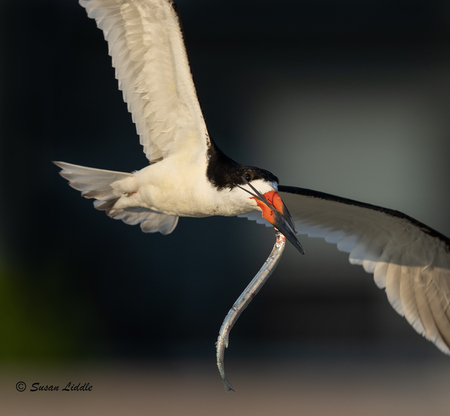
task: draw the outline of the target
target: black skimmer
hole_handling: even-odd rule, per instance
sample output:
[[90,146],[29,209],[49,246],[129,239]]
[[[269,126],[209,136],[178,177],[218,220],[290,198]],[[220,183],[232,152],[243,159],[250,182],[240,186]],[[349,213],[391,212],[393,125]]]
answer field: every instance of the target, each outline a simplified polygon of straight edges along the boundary
[[231,309],[221,328],[217,344],[218,366],[226,389],[231,390],[223,369],[224,348],[228,346],[229,332],[240,314],[267,279],[277,264],[283,251],[286,237],[302,254],[303,249],[295,234],[321,237],[342,251],[350,253],[350,263],[362,265],[365,271],[373,274],[378,287],[386,289],[388,299],[396,311],[407,319],[417,332],[433,342],[443,353],[450,354],[450,239],[416,220],[399,212],[311,190],[279,185],[277,177],[266,170],[239,164],[224,154],[209,136],[202,114],[191,75],[175,4],[170,0],[79,0],[103,32],[108,44],[119,85],[137,128],[149,165],[132,174],[88,168],[63,162],[55,162],[62,170],[61,175],[85,197],[95,199],[94,206],[111,217],[132,225],[139,223],[143,232],[168,234],[175,230],[179,217],[242,216],[276,228],[276,240],[273,251],[260,271]]

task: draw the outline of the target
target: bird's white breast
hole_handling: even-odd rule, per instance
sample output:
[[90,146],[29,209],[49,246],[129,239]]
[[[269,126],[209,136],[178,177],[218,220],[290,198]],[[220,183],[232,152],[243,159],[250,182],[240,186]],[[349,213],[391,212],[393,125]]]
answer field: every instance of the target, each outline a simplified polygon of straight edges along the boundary
[[[150,165],[135,173],[134,177],[115,185],[120,190],[126,193],[127,197],[122,198],[116,203],[117,208],[145,207],[164,214],[189,217],[226,216],[235,216],[259,210],[255,201],[244,191],[238,188],[217,190],[206,176],[206,157],[179,153],[157,163]],[[262,193],[272,190],[274,186],[262,181],[255,181],[254,185]]]

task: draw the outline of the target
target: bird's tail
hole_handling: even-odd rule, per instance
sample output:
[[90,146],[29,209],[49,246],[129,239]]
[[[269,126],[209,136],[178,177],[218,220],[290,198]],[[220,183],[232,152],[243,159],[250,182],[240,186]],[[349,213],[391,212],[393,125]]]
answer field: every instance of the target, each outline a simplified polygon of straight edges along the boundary
[[144,207],[117,207],[116,204],[121,198],[125,198],[134,193],[137,189],[134,188],[134,174],[104,170],[93,168],[85,167],[64,162],[54,162],[61,170],[60,175],[69,181],[69,185],[75,189],[81,191],[83,197],[90,199],[96,199],[93,206],[98,210],[103,211],[112,218],[122,220],[126,223],[131,225],[140,224],[142,231],[151,233],[156,232],[160,232],[165,235],[171,233],[176,226],[178,221],[178,217],[164,214],[154,211]]

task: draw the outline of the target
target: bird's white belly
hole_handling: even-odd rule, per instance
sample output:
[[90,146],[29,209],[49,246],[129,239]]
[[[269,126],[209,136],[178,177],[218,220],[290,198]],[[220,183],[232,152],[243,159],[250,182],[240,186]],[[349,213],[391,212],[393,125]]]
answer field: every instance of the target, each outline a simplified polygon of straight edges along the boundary
[[233,199],[230,195],[229,189],[218,193],[213,189],[209,189],[211,185],[207,183],[202,184],[198,182],[197,187],[187,183],[181,190],[171,186],[165,187],[146,186],[141,189],[140,193],[143,200],[149,208],[170,215],[189,217],[228,216],[235,216],[254,211],[256,207],[256,203],[254,204],[250,202],[249,206],[245,207],[238,203],[234,203]]
[[143,207],[169,215],[185,217],[232,216],[240,215],[258,210],[256,202],[250,198],[246,198],[247,204],[242,204],[242,190],[237,189],[226,189],[219,191],[209,182],[205,174],[206,170],[205,165],[201,163],[188,163],[179,157],[165,160],[149,166],[135,173],[135,178],[137,187],[136,191],[126,198],[122,198],[120,202],[121,207]]

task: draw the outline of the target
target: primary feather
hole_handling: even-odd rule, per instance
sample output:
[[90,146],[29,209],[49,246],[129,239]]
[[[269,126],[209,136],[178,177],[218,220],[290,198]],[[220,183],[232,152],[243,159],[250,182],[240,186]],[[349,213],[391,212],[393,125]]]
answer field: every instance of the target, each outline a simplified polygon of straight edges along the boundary
[[146,155],[150,162],[157,161],[182,148],[188,135],[206,154],[208,142],[207,130],[202,114],[194,86],[177,14],[172,0],[79,0],[80,5],[86,8],[89,17],[95,19],[98,27],[103,31],[115,69],[120,88],[130,111]]

